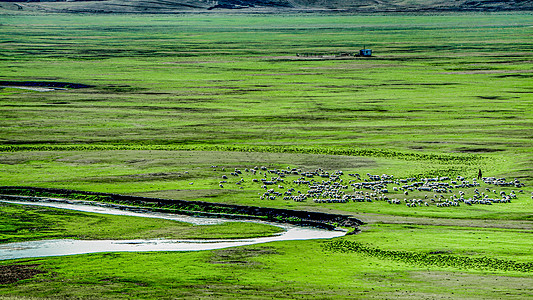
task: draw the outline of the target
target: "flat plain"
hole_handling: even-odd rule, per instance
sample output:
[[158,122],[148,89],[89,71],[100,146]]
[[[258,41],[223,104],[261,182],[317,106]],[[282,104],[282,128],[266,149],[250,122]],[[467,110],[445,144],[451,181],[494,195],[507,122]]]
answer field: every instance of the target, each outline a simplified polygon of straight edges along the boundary
[[[40,271],[27,279],[0,284],[0,298],[218,298],[431,298],[497,298],[524,299],[532,296],[533,170],[533,86],[532,15],[525,13],[354,16],[348,15],[62,15],[4,13],[0,21],[0,141],[0,180],[4,186],[36,186],[339,213],[355,216],[367,223],[359,234],[328,241],[294,241],[201,252],[173,253],[108,253],[0,262],[0,267],[13,271],[18,264]],[[349,173],[388,175],[400,178],[464,177],[471,181],[481,168],[484,176],[519,180],[525,187],[498,187],[482,182],[478,189],[517,194],[510,203],[439,208],[428,199],[429,206],[410,207],[381,201],[337,203],[260,198],[265,191],[247,172],[232,178],[231,171],[256,168],[343,171],[347,183]],[[108,237],[124,235],[120,224],[139,224],[138,236],[151,236],[158,230],[183,234],[183,225],[136,223],[78,215],[79,220],[94,220],[85,232],[69,232],[69,218],[47,210],[35,212],[32,220],[9,217],[15,211],[24,216],[24,209],[3,205],[0,216],[9,226],[1,227],[2,242],[46,237],[37,224],[44,219],[55,236],[98,237],[93,224],[101,224]],[[249,232],[256,235],[273,233],[273,228],[220,228],[220,236]],[[424,199],[427,193],[416,191],[407,194],[390,190],[388,198]],[[374,50],[373,58],[340,55],[366,47]],[[71,83],[44,92],[47,82]],[[189,234],[202,238],[219,234],[213,230]],[[282,191],[298,187],[289,175]],[[432,260],[431,255],[442,255],[443,261]],[[473,188],[464,191],[473,196]]]

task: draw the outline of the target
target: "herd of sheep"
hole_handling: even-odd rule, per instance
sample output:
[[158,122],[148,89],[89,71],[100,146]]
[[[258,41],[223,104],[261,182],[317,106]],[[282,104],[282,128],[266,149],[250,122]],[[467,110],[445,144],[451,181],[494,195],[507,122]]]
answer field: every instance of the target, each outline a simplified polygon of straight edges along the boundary
[[[366,173],[366,177],[356,173],[345,175],[343,171],[328,172],[322,169],[307,171],[295,168],[279,169],[263,167],[246,168],[242,170],[236,168],[228,174],[224,168],[220,169],[216,166],[212,166],[214,171],[223,171],[222,179],[219,183],[220,189],[229,184],[242,185],[249,180],[264,192],[259,193],[260,200],[275,200],[280,198],[284,200],[300,202],[309,201],[316,203],[340,203],[385,201],[390,204],[403,204],[409,207],[429,206],[446,207],[458,207],[462,205],[491,205],[495,203],[509,203],[517,197],[517,193],[525,193],[521,188],[525,185],[516,179],[508,181],[504,178],[487,177],[467,179],[461,176],[454,178],[445,177],[423,178],[404,178],[398,179],[391,175],[374,175]],[[495,190],[502,187],[513,188],[509,191]],[[481,187],[480,181],[485,184]]]

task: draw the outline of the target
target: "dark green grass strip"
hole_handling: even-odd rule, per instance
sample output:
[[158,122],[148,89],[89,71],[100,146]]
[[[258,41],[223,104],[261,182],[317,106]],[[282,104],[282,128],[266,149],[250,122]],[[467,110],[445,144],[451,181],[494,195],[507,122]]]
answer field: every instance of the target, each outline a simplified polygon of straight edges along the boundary
[[406,251],[397,251],[385,250],[371,247],[359,242],[343,240],[338,240],[326,243],[324,247],[328,251],[346,253],[359,253],[382,259],[389,259],[406,263],[425,266],[452,267],[462,269],[496,270],[503,271],[515,271],[528,273],[533,272],[533,262],[523,263],[510,260],[506,260],[487,257],[471,257],[457,256],[439,253],[410,252]]
[[242,152],[292,153],[355,156],[391,158],[414,161],[419,160],[438,161],[444,163],[475,163],[485,158],[479,155],[464,155],[444,154],[422,153],[404,152],[382,149],[342,148],[312,147],[284,146],[260,146],[238,145],[86,145],[82,145],[4,145],[0,146],[0,152],[39,151],[95,151],[118,150],[153,150],[182,151],[219,151]]

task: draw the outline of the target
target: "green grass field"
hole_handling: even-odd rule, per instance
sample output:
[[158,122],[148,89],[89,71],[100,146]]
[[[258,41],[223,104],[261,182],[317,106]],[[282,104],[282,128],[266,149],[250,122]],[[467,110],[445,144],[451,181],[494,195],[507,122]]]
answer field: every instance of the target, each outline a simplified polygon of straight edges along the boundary
[[[329,246],[331,241],[296,241],[203,252],[175,253],[109,253],[0,262],[0,269],[15,265],[27,265],[44,272],[13,283],[0,284],[0,299],[39,298],[236,298],[363,298],[392,299],[490,298],[521,299],[532,297],[533,275],[526,269],[507,270],[493,265],[532,264],[533,192],[533,77],[532,15],[527,13],[478,14],[341,16],[299,15],[37,15],[9,13],[0,15],[0,81],[49,81],[85,84],[93,87],[43,92],[12,87],[0,88],[0,185],[48,187],[339,213],[353,215],[367,222],[360,234],[334,240],[358,243],[382,257],[346,247],[340,252]],[[284,169],[291,168],[393,175],[398,178],[448,176],[473,178],[481,168],[484,176],[515,178],[526,184],[511,203],[487,206],[435,207],[411,208],[379,201],[368,203],[320,203],[259,199],[262,190],[248,173],[218,187],[223,173],[256,166]],[[105,237],[121,236],[126,231],[137,237],[153,237],[154,231],[189,237],[212,238],[226,232],[229,237],[273,233],[267,228],[214,228],[198,231],[159,221],[126,221],[113,217],[69,217],[48,213],[26,224],[11,216],[12,206],[1,206],[3,242],[54,236],[104,237],[96,233],[108,230]],[[446,265],[424,264],[404,258],[425,257],[433,251],[465,264]],[[365,46],[374,50],[373,58],[333,57],[340,52],[354,52]],[[55,224],[56,232],[23,231],[10,235],[14,226],[33,229],[41,223]],[[67,226],[71,221],[96,222],[100,225],[90,230]],[[467,263],[485,257],[497,260],[499,264],[471,264]],[[423,198],[424,193],[414,192],[405,198]],[[296,56],[305,53],[319,53],[325,56]],[[285,188],[293,187],[291,176]],[[496,188],[509,193],[513,188]],[[234,184],[242,176],[244,184]],[[390,196],[404,198],[401,192]],[[482,184],[482,189],[495,187]]]

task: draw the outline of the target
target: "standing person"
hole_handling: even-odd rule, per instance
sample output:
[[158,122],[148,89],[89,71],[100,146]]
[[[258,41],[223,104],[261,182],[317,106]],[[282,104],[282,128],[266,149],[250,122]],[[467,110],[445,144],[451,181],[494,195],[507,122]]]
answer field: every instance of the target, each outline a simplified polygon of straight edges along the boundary
[[481,169],[479,169],[478,176],[477,178],[480,179],[482,179],[482,173]]

